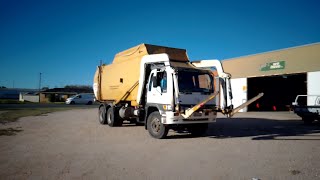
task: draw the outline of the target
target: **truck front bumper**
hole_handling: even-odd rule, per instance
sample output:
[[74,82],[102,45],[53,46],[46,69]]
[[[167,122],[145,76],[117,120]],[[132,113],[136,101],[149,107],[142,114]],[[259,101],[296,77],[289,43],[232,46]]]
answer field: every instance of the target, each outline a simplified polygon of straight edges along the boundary
[[190,118],[186,119],[182,116],[181,115],[177,115],[175,116],[174,112],[168,111],[164,113],[163,112],[161,119],[162,124],[187,124],[206,123],[211,123],[216,121],[217,113],[215,112],[211,112],[206,115],[205,113],[194,113]]

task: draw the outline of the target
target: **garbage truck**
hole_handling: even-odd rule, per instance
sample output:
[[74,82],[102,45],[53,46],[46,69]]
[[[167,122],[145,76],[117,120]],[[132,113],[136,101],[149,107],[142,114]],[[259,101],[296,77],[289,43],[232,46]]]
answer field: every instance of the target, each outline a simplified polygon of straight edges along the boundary
[[217,113],[220,112],[230,117],[244,107],[261,97],[264,94],[260,94],[237,108],[233,108],[232,102],[231,75],[224,72],[223,68],[219,60],[204,60],[191,62],[188,57],[185,49],[173,48],[147,44],[141,44],[121,52],[115,55],[114,60],[109,64],[100,64],[97,68],[94,77],[93,89],[96,101],[100,101],[99,110],[99,122],[102,124],[107,124],[111,127],[118,126],[122,126],[124,121],[133,123],[142,124],[152,137],[159,139],[165,138],[170,129],[177,131],[187,131],[194,135],[201,135],[206,132],[209,123],[215,122],[217,117]]

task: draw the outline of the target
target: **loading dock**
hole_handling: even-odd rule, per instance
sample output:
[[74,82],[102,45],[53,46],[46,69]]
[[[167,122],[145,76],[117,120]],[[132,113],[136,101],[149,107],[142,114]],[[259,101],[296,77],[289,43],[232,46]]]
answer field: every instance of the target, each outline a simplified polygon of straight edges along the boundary
[[248,94],[248,99],[253,97],[260,92],[264,92],[265,96],[260,99],[254,103],[248,106],[248,111],[290,111],[292,101],[294,100],[297,94],[307,94],[307,73],[301,73],[299,74],[293,74],[273,76],[261,77],[247,78]]
[[[315,43],[306,45],[268,52],[224,60],[222,61],[225,72],[228,72],[232,74],[231,84],[232,86],[233,97],[232,104],[236,107],[262,91],[265,95],[258,101],[243,109],[242,112],[251,111],[289,111],[292,103],[297,95],[320,95],[320,43]],[[307,105],[311,105],[314,101],[310,99],[305,99]]]

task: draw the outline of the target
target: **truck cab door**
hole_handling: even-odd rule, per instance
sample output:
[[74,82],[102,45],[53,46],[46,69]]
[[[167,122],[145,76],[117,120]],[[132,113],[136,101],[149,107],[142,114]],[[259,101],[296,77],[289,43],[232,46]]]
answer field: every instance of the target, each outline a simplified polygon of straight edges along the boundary
[[170,104],[170,99],[168,91],[168,86],[167,88],[168,82],[167,75],[166,71],[159,71],[151,73],[147,89],[147,103],[150,104]]

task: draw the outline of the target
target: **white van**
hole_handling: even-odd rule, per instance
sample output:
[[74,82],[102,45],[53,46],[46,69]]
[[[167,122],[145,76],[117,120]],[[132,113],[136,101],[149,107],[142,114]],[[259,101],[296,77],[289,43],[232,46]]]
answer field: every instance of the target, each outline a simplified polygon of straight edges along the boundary
[[79,94],[72,96],[66,100],[66,104],[86,104],[91,105],[94,101],[94,94],[90,93],[83,93]]

